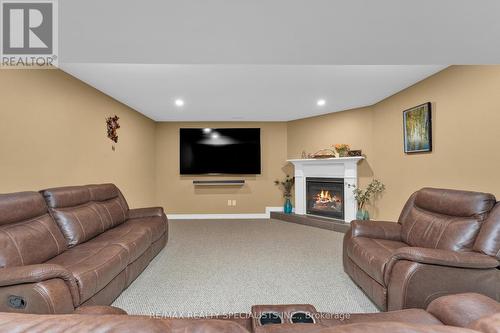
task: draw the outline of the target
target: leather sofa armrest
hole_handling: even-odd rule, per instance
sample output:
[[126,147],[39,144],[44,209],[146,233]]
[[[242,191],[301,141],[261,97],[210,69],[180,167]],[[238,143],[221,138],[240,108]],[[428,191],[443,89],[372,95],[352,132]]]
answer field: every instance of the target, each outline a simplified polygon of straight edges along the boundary
[[172,332],[195,333],[201,332],[206,333],[249,333],[250,331],[246,329],[237,322],[230,320],[207,319],[203,318],[159,318],[158,321],[163,323],[169,329],[164,332]]
[[352,237],[363,237],[381,239],[399,241],[401,241],[401,225],[395,222],[379,221],[368,221],[355,220],[351,222],[351,228]]
[[369,322],[336,326],[314,330],[315,333],[364,333],[368,332],[373,333],[388,333],[386,332],[395,333],[498,333],[496,332],[481,332],[473,331],[469,329],[453,327],[448,327],[441,324],[439,325],[424,325],[411,323],[397,322],[392,322]]
[[84,306],[80,307],[75,310],[74,314],[87,315],[127,315],[126,311],[120,308],[111,306],[104,306],[96,305],[94,306]]
[[467,327],[475,321],[486,316],[490,316],[496,313],[500,313],[500,303],[484,295],[473,293],[465,293],[463,294],[449,295],[440,297],[432,301],[427,308],[427,312],[428,312],[437,318],[446,325],[461,327]]
[[46,281],[52,279],[58,278],[63,280],[67,285],[70,291],[75,307],[79,302],[79,292],[76,280],[70,271],[59,265],[53,264],[37,264],[32,265],[9,267],[0,269],[0,287],[2,287]]
[[459,252],[447,250],[415,247],[404,247],[395,250],[389,262],[390,268],[397,260],[406,260],[425,264],[429,264],[453,267],[466,268],[489,269],[498,267],[500,263],[495,258],[476,252]]
[[132,219],[140,218],[153,217],[160,217],[164,216],[164,212],[162,207],[149,207],[151,208],[146,208],[130,209],[129,212],[129,218]]

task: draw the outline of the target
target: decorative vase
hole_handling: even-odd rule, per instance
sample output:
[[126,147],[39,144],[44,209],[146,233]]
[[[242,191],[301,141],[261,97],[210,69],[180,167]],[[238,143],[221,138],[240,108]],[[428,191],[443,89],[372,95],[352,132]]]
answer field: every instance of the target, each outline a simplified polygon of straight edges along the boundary
[[292,208],[293,210],[292,204],[290,198],[286,198],[284,205],[284,213],[287,214],[291,214],[292,212]]
[[359,220],[368,220],[370,219],[368,211],[364,209],[358,209],[356,216],[356,219]]

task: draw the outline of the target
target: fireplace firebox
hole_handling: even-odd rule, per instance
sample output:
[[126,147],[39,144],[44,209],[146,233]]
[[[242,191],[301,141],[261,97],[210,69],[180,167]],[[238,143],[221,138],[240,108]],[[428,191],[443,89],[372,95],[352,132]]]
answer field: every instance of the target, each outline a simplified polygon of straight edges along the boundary
[[308,177],[306,180],[306,210],[307,214],[316,215],[343,220],[344,220],[344,179],[340,178],[312,178]]

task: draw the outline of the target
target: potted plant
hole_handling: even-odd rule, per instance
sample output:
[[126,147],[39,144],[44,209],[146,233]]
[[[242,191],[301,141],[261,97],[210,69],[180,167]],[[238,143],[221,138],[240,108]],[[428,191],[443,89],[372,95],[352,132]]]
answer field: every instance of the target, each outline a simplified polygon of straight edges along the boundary
[[338,155],[338,157],[347,157],[349,153],[350,149],[350,146],[347,144],[336,144],[333,146]]
[[368,203],[372,197],[374,197],[379,194],[385,190],[385,185],[375,178],[367,187],[365,190],[356,187],[353,191],[354,196],[358,204],[358,209],[356,217],[359,220],[369,220],[369,215],[368,211],[364,208],[366,203]]
[[292,195],[292,191],[294,184],[294,178],[289,176],[287,174],[285,179],[281,181],[280,180],[276,180],[274,181],[275,185],[279,186],[283,192],[283,195],[285,199],[284,208],[284,213],[289,214],[293,213],[292,212],[292,204],[290,199]]

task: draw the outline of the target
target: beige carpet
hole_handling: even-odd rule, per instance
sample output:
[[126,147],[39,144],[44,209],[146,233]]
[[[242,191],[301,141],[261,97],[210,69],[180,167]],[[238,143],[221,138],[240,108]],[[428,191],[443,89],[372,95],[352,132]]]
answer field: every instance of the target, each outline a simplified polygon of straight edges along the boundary
[[273,220],[169,220],[170,234],[167,246],[138,278],[113,304],[133,314],[145,314],[158,313],[170,315],[184,315],[216,313],[249,312],[252,304],[310,303],[320,311],[349,313],[360,312],[377,312],[376,308],[342,270],[342,240],[343,234],[331,231]]

